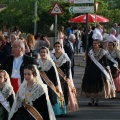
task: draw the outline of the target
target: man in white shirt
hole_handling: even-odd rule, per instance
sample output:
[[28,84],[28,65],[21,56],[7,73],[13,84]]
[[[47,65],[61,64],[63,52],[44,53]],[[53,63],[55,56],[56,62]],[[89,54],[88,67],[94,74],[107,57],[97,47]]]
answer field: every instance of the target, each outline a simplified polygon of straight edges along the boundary
[[24,75],[23,71],[25,67],[26,67],[30,64],[36,64],[36,63],[35,59],[26,55],[24,55],[25,47],[24,42],[21,40],[15,40],[12,45],[12,53],[11,55],[6,57],[0,67],[0,69],[2,69],[6,70],[10,77],[12,86],[13,86],[14,92],[16,93],[17,91],[24,79]]
[[101,28],[103,27],[99,24],[98,24],[93,32],[93,36],[91,37],[95,40],[96,39],[100,39],[98,40],[103,41],[103,37],[101,33]]
[[119,41],[116,37],[116,30],[114,28],[110,30],[112,31],[111,32],[109,37],[108,38],[108,42],[116,42],[118,47],[119,47]]

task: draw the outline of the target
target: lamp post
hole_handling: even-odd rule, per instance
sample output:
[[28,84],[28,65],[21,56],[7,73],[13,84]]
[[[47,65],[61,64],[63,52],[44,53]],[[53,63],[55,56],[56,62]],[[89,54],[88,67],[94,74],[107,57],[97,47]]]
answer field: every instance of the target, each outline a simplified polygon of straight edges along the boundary
[[95,28],[96,26],[96,16],[98,8],[98,2],[95,1],[94,5],[95,7]]

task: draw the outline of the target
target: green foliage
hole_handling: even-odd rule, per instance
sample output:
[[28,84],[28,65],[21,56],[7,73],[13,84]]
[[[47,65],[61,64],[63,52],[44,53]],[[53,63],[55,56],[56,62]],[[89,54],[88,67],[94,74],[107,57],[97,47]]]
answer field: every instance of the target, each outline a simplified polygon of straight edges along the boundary
[[4,4],[8,4],[9,2],[9,0],[0,0],[0,5],[1,3]]
[[109,6],[109,10],[114,9],[119,9],[120,7],[120,0],[106,0]]
[[[0,14],[0,23],[3,25],[10,25],[11,29],[14,26],[19,26],[21,30],[22,31],[28,33],[33,33],[34,22],[38,21],[37,22],[37,28],[38,32],[47,34],[48,35],[54,34],[49,29],[52,23],[53,24],[55,22],[55,18],[54,15],[50,15],[50,12],[54,3],[57,0],[37,0],[37,4],[38,8],[37,11],[38,13],[36,18],[34,15],[34,4],[35,0],[0,0],[0,3],[7,4],[8,4],[7,8],[3,11]],[[120,15],[119,17],[120,11],[120,9],[117,7],[113,9],[110,6],[110,2],[109,4],[108,0],[97,0],[95,1],[99,2],[98,8],[98,12],[97,14],[101,15],[109,19],[110,21],[109,23],[110,25],[115,22],[119,22],[120,20]],[[65,0],[59,0],[59,3],[61,7],[63,10],[64,14],[60,15],[58,15],[58,27],[61,25],[65,25],[63,26],[67,27],[68,20],[73,17],[80,15],[81,14],[74,14],[69,12],[69,7],[72,6],[77,6],[66,2],[63,1]],[[120,0],[113,0],[114,3],[118,3],[117,4],[113,4],[119,6],[120,6]],[[83,4],[79,5],[82,6]]]
[[[99,6],[98,13],[99,14],[109,19],[109,23],[107,24],[112,25],[114,23],[119,23],[120,21],[120,15],[119,17],[120,13],[120,8],[116,6],[120,6],[120,0],[96,0],[99,2]],[[113,8],[115,9],[112,9]]]
[[0,20],[3,25],[7,25],[5,24],[12,26],[16,26],[16,25],[20,26],[21,29],[25,30],[29,29],[30,25],[31,25],[33,20],[34,20],[34,18],[33,13],[34,15],[33,8],[34,10],[33,6],[34,8],[33,3],[33,1],[29,2],[30,0],[27,0],[23,1],[25,0],[20,0],[20,2],[14,1],[15,2],[10,2],[7,8],[8,9],[6,9],[2,12],[0,14],[1,18]]

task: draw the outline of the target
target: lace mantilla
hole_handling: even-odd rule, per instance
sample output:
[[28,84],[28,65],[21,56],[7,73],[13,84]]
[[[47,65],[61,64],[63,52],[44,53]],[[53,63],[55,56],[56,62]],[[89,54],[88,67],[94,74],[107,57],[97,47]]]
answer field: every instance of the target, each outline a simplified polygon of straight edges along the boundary
[[99,61],[105,54],[105,49],[104,51],[101,47],[98,51],[99,52],[94,53],[96,52],[93,52],[95,58]]
[[68,61],[69,61],[69,60],[66,55],[62,53],[62,55],[57,59],[55,56],[55,54],[51,54],[53,55],[51,56],[53,60],[57,66],[58,67],[62,66],[62,65]]
[[[25,93],[25,97],[26,103],[32,105],[32,102],[39,98],[42,94],[44,94],[43,88],[38,84],[34,83],[34,85],[29,89],[30,88],[26,88]],[[27,97],[27,95],[28,95],[28,96]]]
[[115,51],[114,49],[111,53],[109,50],[109,52],[111,56],[111,57],[115,59],[117,56],[116,52]]
[[40,67],[43,71],[47,71],[53,66],[50,60],[48,59],[44,61],[43,62],[40,58]]
[[116,59],[114,58],[119,58],[120,60],[120,50],[116,49],[115,48],[110,54],[110,52],[109,50],[110,55],[112,56],[112,58]]
[[13,93],[12,88],[8,85],[5,84],[1,92],[2,92],[3,95],[6,100],[10,95],[14,94]]
[[15,113],[18,109],[19,108],[23,105],[22,104],[23,100],[25,100],[26,103],[32,105],[33,105],[33,101],[34,101],[40,97],[40,96],[44,94],[43,88],[41,87],[42,86],[36,83],[34,83],[32,87],[29,89],[27,89],[27,83],[22,90],[23,91],[18,91],[18,96],[16,96],[16,101],[17,103],[15,109]]

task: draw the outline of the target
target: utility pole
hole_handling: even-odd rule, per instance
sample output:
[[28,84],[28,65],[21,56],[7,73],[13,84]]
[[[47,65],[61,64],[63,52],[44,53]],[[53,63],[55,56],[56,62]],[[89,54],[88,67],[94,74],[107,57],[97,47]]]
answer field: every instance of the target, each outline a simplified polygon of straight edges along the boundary
[[[37,0],[35,0],[34,5],[34,16],[36,19],[37,15]],[[35,21],[34,24],[34,36],[37,32],[37,21]]]
[[55,43],[57,40],[57,15],[55,15]]

